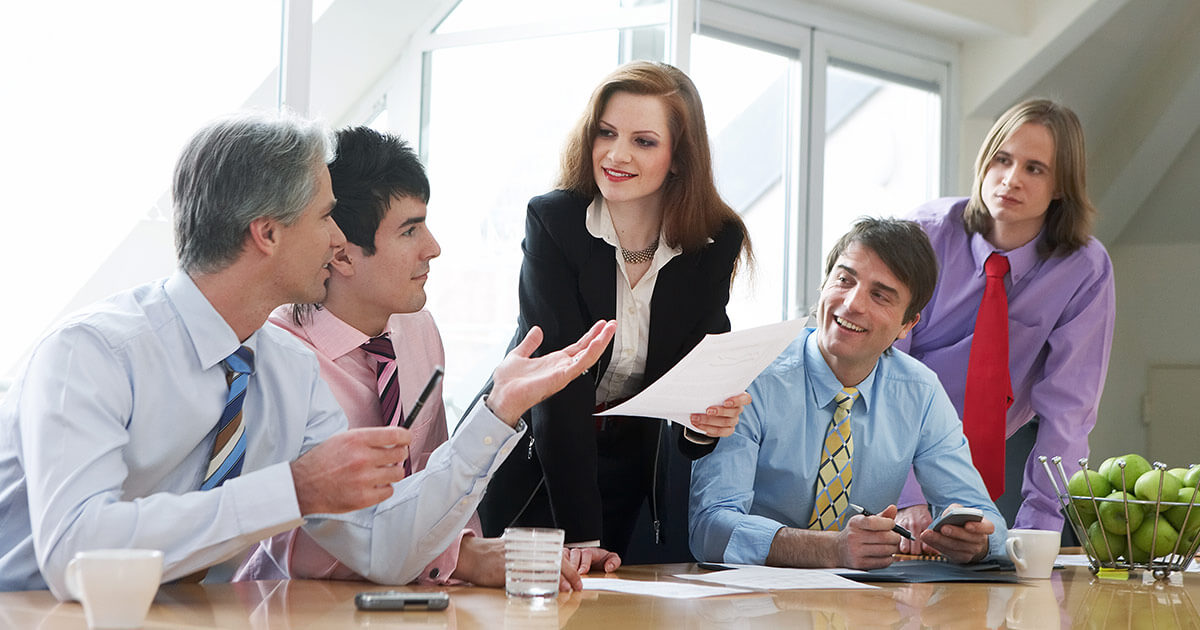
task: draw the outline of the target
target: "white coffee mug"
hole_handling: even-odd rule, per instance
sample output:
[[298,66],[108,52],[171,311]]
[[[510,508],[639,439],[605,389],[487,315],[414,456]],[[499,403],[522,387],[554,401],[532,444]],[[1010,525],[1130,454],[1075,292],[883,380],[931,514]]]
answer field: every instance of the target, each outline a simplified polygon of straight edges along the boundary
[[1016,569],[1019,578],[1041,579],[1050,577],[1059,549],[1061,534],[1055,531],[1024,529],[1013,529],[1008,532],[1006,543],[1006,550]]
[[88,626],[94,629],[128,629],[141,627],[161,581],[163,557],[162,551],[143,549],[104,549],[78,552],[66,567],[65,580],[69,593],[83,605]]

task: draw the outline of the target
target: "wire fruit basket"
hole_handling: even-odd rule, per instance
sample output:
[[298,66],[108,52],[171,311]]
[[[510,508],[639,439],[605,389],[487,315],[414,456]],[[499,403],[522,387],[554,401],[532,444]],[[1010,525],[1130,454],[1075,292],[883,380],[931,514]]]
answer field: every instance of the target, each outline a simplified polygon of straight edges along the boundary
[[[1136,499],[1132,492],[1135,479],[1126,484],[1126,460],[1118,458],[1115,464],[1120,469],[1121,487],[1105,497],[1095,497],[1091,475],[1084,474],[1088,496],[1070,494],[1068,476],[1059,457],[1038,456],[1055,488],[1061,507],[1088,557],[1090,571],[1096,575],[1103,569],[1130,571],[1137,569],[1151,572],[1155,580],[1166,580],[1172,572],[1184,572],[1191,563],[1200,545],[1200,481],[1186,501],[1161,501],[1167,466],[1155,461],[1151,470],[1159,470],[1157,500]],[[1135,543],[1134,527],[1123,526],[1123,531],[1115,532],[1103,523],[1096,526],[1099,535],[1090,532],[1091,525],[1101,517],[1101,506],[1110,504],[1103,510],[1130,525],[1133,512],[1141,512],[1144,519],[1152,519],[1150,543],[1153,553],[1146,551]],[[1174,529],[1169,522],[1163,527],[1163,512],[1174,509],[1176,518],[1182,513],[1182,520],[1173,544],[1159,544],[1160,526],[1165,536],[1168,528]],[[1081,470],[1087,471],[1088,460],[1084,457],[1078,461]]]

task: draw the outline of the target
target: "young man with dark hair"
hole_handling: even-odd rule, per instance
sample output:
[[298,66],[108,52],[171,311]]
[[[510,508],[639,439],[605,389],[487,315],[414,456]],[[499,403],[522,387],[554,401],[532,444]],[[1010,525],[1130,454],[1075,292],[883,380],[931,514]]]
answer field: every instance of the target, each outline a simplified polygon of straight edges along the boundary
[[[441,338],[430,312],[423,309],[430,262],[442,252],[426,222],[430,190],[425,171],[415,152],[402,139],[363,126],[337,132],[337,155],[329,166],[333,192],[338,201],[332,215],[348,242],[332,256],[326,298],[319,304],[287,305],[276,310],[269,320],[293,334],[317,355],[322,376],[345,411],[351,429],[394,425],[413,406],[435,366],[445,364]],[[468,582],[485,586],[502,586],[504,579],[503,543],[499,538],[481,538],[477,516],[457,523],[437,522],[438,532],[413,531],[409,536],[414,542],[431,536],[443,541],[442,530],[458,532],[418,576],[420,583]],[[301,528],[264,540],[241,568],[236,579],[363,579],[361,575],[335,558]],[[397,485],[417,494],[453,472],[456,442],[447,443],[447,426],[440,384],[415,419],[406,467],[414,475]],[[599,569],[616,570],[620,559],[600,549],[573,550],[565,566],[589,570],[594,559]],[[382,402],[388,387],[395,387],[398,405],[390,406]],[[426,506],[457,499],[429,496],[421,500]]]

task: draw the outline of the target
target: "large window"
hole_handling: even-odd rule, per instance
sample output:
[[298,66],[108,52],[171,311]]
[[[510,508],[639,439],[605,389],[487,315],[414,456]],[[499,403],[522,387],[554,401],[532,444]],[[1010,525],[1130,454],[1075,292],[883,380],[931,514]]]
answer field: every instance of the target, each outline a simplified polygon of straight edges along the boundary
[[[463,0],[418,47],[423,55],[418,84],[422,97],[419,119],[421,145],[434,186],[429,221],[444,248],[428,286],[429,306],[437,318],[448,348],[447,402],[454,416],[486,380],[510,339],[518,310],[516,289],[526,200],[551,189],[562,144],[597,81],[618,64],[635,58],[670,59],[677,55],[702,92],[719,191],[748,224],[758,264],[740,271],[728,310],[735,329],[806,315],[816,295],[824,252],[857,215],[897,215],[938,194],[943,179],[945,103],[948,63],[827,34],[819,26],[707,2],[696,5],[700,20],[687,23],[654,2],[551,2],[544,0],[507,3],[505,12],[482,0]],[[682,46],[672,47],[668,20],[678,32],[702,28]]]
[[6,309],[0,345],[0,393],[34,340],[61,315],[133,284],[168,274],[174,267],[168,191],[170,171],[182,143],[207,118],[243,107],[275,108],[281,99],[336,126],[361,123],[398,133],[418,146],[431,176],[430,225],[444,248],[426,289],[447,345],[447,403],[454,418],[486,380],[516,328],[518,275],[526,202],[552,188],[563,142],[601,76],[632,59],[669,60],[692,75],[704,100],[718,189],[749,225],[758,264],[740,271],[728,309],[735,329],[806,315],[817,294],[823,254],[856,216],[902,214],[953,182],[948,87],[953,47],[893,29],[787,3],[750,0],[429,0],[389,3],[354,0],[179,3],[133,0],[116,8],[104,3],[72,3],[68,21],[53,4],[23,3],[2,10],[0,55],[31,62],[4,65],[9,149],[0,153],[0,172],[21,174],[9,187],[3,223],[12,258],[24,264],[5,286],[20,306]]
[[2,226],[9,269],[4,282],[3,332],[0,336],[0,382],[11,378],[36,339],[61,316],[111,293],[170,273],[174,267],[169,198],[170,174],[182,144],[206,119],[247,106],[276,107],[275,71],[280,55],[280,3],[215,0],[201,3],[128,0],[120,3],[86,2],[14,2],[0,9],[0,46],[5,132],[0,168],[5,180]]
[[935,86],[916,86],[872,72],[840,67],[831,63],[827,73],[828,85],[825,113],[826,148],[824,158],[824,221],[822,233],[822,254],[826,253],[856,218],[863,215],[888,216],[900,214],[937,195],[940,170],[940,97]]
[[738,329],[779,321],[786,316],[787,251],[789,212],[787,204],[789,152],[789,105],[795,102],[792,88],[800,82],[800,64],[790,57],[697,34],[691,40],[692,77],[702,97],[713,154],[716,181],[722,197],[742,216],[750,233],[757,263],[751,268],[741,269],[734,285],[728,310],[733,328]]
[[[692,37],[690,73],[704,89],[722,194],[741,212],[751,229],[760,263],[750,286],[738,281],[729,309],[735,328],[786,318],[806,317],[817,298],[825,254],[858,216],[896,216],[939,194],[948,179],[945,130],[949,121],[947,103],[950,50],[903,34],[876,32],[864,27],[861,39],[829,33],[823,23],[807,23],[807,12],[773,16],[737,8],[732,1],[701,3],[701,29],[707,36]],[[915,53],[866,42],[877,37],[895,44],[912,43]],[[831,25],[845,33],[845,22]]]
[[921,203],[939,195],[943,173],[942,158],[946,66],[841,37],[818,34],[815,57],[823,62],[816,76],[825,95],[814,112],[823,112],[823,131],[813,149],[824,148],[816,158],[823,175],[819,204],[822,210],[821,251],[822,258],[858,216],[901,216]]

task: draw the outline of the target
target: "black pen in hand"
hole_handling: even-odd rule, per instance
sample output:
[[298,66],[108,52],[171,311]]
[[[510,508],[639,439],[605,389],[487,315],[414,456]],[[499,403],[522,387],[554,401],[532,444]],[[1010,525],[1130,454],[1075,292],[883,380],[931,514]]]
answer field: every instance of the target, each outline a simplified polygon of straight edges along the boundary
[[442,366],[435,366],[434,371],[426,385],[400,426],[406,429],[410,429],[418,414],[436,386],[443,376],[444,371]]
[[[911,532],[898,524],[895,524],[891,530],[895,532],[907,539],[915,542],[915,538]],[[852,504],[848,504],[848,507],[853,511],[864,516],[874,516],[875,514],[858,505]]]

